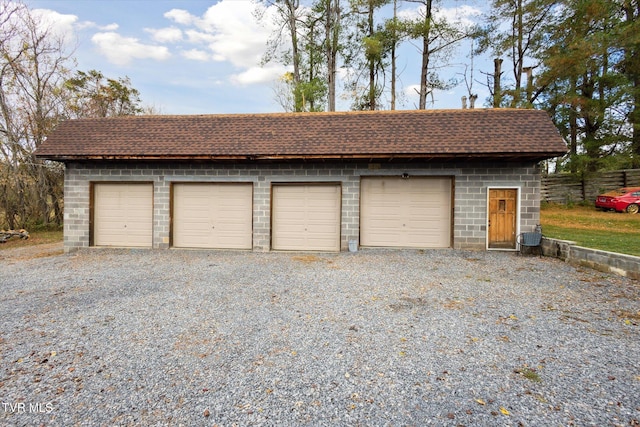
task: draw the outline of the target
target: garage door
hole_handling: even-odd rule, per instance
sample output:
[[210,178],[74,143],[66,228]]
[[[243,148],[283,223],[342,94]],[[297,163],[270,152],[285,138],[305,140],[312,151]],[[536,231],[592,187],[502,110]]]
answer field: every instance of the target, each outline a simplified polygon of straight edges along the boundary
[[127,184],[95,183],[94,188],[94,210],[93,214],[94,220],[93,229],[95,246],[138,247],[152,247],[153,185],[149,183],[137,184]]
[[303,250],[340,251],[341,195],[340,185],[273,185],[272,214],[272,248],[278,250]]
[[451,178],[416,178],[402,179],[398,177],[372,178],[361,179],[361,230],[360,245],[365,246],[390,247],[438,248],[450,247],[451,241]]
[[252,184],[248,183],[230,184],[203,183],[199,184],[174,184],[173,189],[173,246],[187,248],[244,249],[252,249]]

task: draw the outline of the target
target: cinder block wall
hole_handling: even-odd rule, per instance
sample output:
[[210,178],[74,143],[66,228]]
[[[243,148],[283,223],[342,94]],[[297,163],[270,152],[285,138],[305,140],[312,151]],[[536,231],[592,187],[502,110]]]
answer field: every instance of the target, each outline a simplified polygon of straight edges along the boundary
[[92,182],[152,182],[154,186],[153,248],[168,248],[170,239],[170,189],[173,182],[253,182],[253,250],[266,251],[270,249],[271,207],[271,184],[287,182],[312,183],[329,182],[341,184],[342,196],[341,248],[346,251],[349,239],[359,238],[360,180],[361,176],[396,176],[406,172],[411,176],[447,176],[454,179],[453,245],[455,249],[485,249],[487,236],[487,194],[490,187],[518,188],[520,196],[520,216],[519,231],[531,231],[539,223],[540,175],[538,167],[531,163],[486,162],[482,163],[446,162],[418,162],[400,163],[385,161],[370,163],[344,162],[295,163],[174,163],[124,162],[71,162],[66,165],[65,182],[64,245],[67,252],[89,246],[90,186]]

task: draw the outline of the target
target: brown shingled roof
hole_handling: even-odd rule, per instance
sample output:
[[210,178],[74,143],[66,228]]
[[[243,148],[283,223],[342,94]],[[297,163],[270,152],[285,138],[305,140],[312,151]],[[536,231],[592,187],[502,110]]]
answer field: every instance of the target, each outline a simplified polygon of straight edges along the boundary
[[566,154],[566,146],[545,111],[518,109],[475,109],[471,110],[429,110],[322,113],[301,113],[165,116],[136,116],[62,121],[35,153],[42,158],[64,161],[78,159],[291,159],[316,158],[466,158],[470,157],[493,158],[523,158],[539,160]]

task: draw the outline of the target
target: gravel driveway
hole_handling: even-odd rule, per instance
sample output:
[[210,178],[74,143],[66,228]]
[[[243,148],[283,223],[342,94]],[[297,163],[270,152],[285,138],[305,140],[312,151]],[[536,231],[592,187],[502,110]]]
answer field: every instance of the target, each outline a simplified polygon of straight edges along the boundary
[[77,254],[2,260],[0,311],[0,424],[21,426],[124,425],[310,425],[375,425],[636,426],[640,420],[640,282],[571,266],[556,260],[494,252],[369,250],[356,253],[322,254],[174,251],[89,250]]

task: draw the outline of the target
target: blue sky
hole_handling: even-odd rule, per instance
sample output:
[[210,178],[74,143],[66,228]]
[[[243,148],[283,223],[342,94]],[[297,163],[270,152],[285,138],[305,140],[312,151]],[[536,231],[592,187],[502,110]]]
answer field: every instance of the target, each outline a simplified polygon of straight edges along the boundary
[[[57,30],[65,35],[74,51],[78,70],[99,70],[109,78],[130,77],[133,86],[141,92],[143,103],[152,106],[162,114],[204,114],[278,112],[283,110],[274,97],[275,82],[287,69],[278,64],[259,65],[266,43],[274,28],[269,16],[260,22],[253,15],[254,3],[246,0],[26,0],[30,7],[51,18]],[[415,46],[406,42],[399,53],[400,91],[404,94],[401,109],[414,109],[417,103],[415,88],[419,80],[420,57]],[[487,3],[476,0],[448,0],[440,2],[440,12],[460,21],[478,20],[480,9]],[[470,42],[466,42],[446,59],[453,65],[442,70],[442,78],[460,77],[469,61]],[[434,103],[428,108],[460,108],[460,97],[466,94],[466,87],[462,84],[450,91],[434,93]],[[488,61],[475,58],[475,78],[482,79],[480,71],[490,72]],[[416,14],[417,3],[402,2],[401,14]],[[487,96],[487,90],[476,82],[473,89],[479,95],[478,108]],[[349,102],[338,100],[338,110],[349,110]]]

